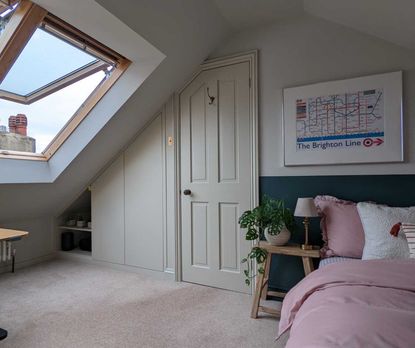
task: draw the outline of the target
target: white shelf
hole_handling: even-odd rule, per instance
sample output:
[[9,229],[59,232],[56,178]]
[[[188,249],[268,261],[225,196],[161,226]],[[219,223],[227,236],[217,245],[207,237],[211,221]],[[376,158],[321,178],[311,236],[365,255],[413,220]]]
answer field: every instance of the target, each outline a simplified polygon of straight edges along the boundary
[[59,226],[59,228],[67,230],[72,230],[79,231],[92,232],[92,229],[90,228],[84,227],[68,226]]

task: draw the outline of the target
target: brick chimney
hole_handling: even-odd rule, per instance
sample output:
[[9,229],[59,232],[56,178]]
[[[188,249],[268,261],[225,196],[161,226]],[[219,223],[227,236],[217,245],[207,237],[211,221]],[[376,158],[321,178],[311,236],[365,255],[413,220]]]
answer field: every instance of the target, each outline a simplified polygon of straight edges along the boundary
[[16,133],[16,116],[10,116],[8,120],[9,128],[9,132],[12,133]]
[[23,114],[17,114],[16,117],[16,133],[23,136],[27,136],[27,117]]

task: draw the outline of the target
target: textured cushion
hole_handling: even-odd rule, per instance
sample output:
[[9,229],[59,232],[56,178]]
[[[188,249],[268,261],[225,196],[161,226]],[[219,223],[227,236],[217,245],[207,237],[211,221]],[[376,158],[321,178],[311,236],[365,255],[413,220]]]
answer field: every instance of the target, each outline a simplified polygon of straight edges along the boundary
[[401,227],[401,231],[405,236],[407,240],[409,248],[410,254],[410,258],[415,258],[415,224],[411,223],[402,223]]
[[404,235],[400,232],[396,238],[390,234],[391,228],[396,224],[403,221],[415,223],[415,207],[401,208],[390,207],[383,205],[379,205],[371,203],[358,203],[357,207],[362,223],[364,229],[365,241],[362,258],[363,260],[376,259],[384,259],[409,258],[409,251],[408,244]]
[[318,268],[321,268],[330,264],[334,263],[343,262],[341,261],[357,260],[353,258],[335,256],[333,257],[324,258],[319,261],[319,265]]
[[322,258],[336,256],[340,256],[354,258],[361,258],[364,244],[364,236],[363,227],[356,207],[356,203],[339,199],[335,197],[324,195],[326,196],[316,196],[314,200],[321,219],[321,227],[323,239],[325,243],[321,251]]

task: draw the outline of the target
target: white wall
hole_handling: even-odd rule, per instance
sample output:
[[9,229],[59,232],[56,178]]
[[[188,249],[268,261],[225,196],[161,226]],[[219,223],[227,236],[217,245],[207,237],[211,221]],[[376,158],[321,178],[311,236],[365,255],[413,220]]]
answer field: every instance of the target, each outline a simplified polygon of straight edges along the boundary
[[[0,222],[0,226],[4,228],[8,228],[22,230],[30,232],[28,236],[19,241],[13,242],[13,247],[17,249],[16,260],[16,266],[18,267],[28,265],[48,259],[53,257],[55,252],[55,245],[54,234],[52,233],[54,221],[52,217],[38,217],[40,218],[24,219],[14,221]],[[1,271],[5,270],[2,264],[0,269]]]
[[[259,49],[259,80],[260,176],[326,175],[389,174],[415,174],[415,137],[409,137],[415,132],[415,119],[411,116],[415,111],[415,53],[377,38],[353,30],[309,15],[238,33],[216,50],[211,56],[212,58],[255,49]],[[283,167],[282,130],[282,92],[283,88],[325,81],[355,77],[398,70],[404,70],[404,105],[405,163],[393,164],[327,166],[305,167]]]

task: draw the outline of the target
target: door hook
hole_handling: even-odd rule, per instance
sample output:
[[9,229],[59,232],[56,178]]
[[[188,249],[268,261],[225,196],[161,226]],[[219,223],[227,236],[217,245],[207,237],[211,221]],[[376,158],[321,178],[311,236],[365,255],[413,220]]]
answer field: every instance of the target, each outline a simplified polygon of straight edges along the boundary
[[210,99],[209,105],[212,105],[215,99],[215,98],[214,96],[210,96],[209,91],[209,87],[207,87],[207,94]]

